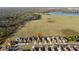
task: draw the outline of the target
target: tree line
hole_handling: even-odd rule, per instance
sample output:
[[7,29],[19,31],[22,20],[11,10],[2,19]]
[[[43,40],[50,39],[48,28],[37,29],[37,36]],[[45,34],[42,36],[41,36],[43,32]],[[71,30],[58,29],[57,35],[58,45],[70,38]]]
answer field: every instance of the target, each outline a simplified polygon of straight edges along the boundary
[[27,14],[23,15],[25,14],[22,15],[18,16],[20,15],[14,16],[4,16],[0,17],[0,43],[1,45],[4,41],[5,43],[5,38],[9,37],[11,34],[15,33],[18,28],[22,25],[24,25],[24,23],[32,20],[38,20],[42,17],[40,16],[42,15],[36,14],[25,15]]

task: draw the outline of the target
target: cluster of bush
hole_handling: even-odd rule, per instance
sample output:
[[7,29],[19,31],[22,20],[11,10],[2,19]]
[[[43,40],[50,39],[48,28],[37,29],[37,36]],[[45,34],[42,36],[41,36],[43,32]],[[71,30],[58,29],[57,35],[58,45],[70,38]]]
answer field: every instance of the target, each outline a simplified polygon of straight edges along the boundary
[[68,42],[71,41],[75,42],[79,42],[79,35],[68,35],[70,36],[66,36]]

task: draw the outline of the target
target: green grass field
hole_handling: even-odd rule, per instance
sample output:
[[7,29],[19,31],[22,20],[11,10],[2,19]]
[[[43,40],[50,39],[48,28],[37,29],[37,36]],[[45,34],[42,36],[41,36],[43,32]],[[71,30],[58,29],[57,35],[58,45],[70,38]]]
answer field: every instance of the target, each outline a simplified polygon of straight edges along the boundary
[[43,36],[50,36],[55,35],[53,36],[57,35],[61,36],[64,35],[77,34],[79,33],[79,16],[64,16],[52,15],[40,14],[42,15],[42,19],[38,20],[33,20],[25,24],[25,26],[18,30],[14,35],[14,36],[11,37],[6,40],[10,39],[13,40],[14,40],[18,37],[22,37],[25,36],[23,37],[30,36],[37,35],[35,34],[39,32],[42,33]]

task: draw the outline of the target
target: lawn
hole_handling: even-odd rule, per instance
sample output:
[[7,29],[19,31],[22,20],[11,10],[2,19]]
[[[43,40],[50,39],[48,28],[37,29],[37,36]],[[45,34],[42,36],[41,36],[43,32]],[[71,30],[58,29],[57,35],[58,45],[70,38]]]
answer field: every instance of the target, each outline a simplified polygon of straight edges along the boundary
[[[25,26],[18,30],[14,35],[14,36],[11,37],[6,40],[10,39],[8,40],[14,40],[18,37],[22,37],[31,36],[38,35],[36,33],[40,32],[40,34],[41,32],[43,36],[50,36],[55,35],[53,36],[57,35],[61,36],[64,35],[77,34],[79,33],[79,16],[62,16],[54,15],[40,14],[42,15],[42,19],[38,20],[33,20],[25,24]],[[71,33],[70,31],[71,29]]]

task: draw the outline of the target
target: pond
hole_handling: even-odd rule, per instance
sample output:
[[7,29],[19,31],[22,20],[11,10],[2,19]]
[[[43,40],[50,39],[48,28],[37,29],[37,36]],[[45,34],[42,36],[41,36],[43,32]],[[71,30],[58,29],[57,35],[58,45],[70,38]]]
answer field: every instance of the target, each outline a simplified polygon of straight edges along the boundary
[[73,13],[75,12],[71,13],[68,13],[60,11],[61,12],[48,12],[49,15],[59,15],[70,16],[79,16],[79,13]]

